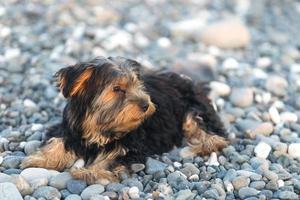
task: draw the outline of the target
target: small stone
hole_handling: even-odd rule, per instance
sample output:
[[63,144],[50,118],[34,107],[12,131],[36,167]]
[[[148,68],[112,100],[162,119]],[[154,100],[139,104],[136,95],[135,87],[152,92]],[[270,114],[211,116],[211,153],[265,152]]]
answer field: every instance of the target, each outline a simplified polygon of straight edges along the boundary
[[0,165],[1,165],[4,159],[1,155],[0,158]]
[[19,165],[23,159],[23,157],[15,156],[6,156],[3,161],[2,166],[6,168],[18,168],[19,166]]
[[31,130],[34,132],[43,130],[43,125],[41,124],[32,124]]
[[239,176],[235,178],[234,178],[232,182],[233,185],[236,190],[238,190],[244,187],[247,187],[248,186],[250,182],[250,178],[248,178],[244,176]]
[[284,96],[286,93],[286,89],[288,86],[288,82],[283,78],[282,77],[273,75],[268,78],[266,82],[266,89],[274,94],[278,96]]
[[220,82],[216,81],[212,81],[211,83],[210,81],[210,86],[213,92],[217,94],[219,96],[228,96],[230,94],[231,90],[231,88],[225,83]]
[[280,191],[279,194],[279,198],[285,200],[295,200],[299,199],[299,196],[295,193],[291,191]]
[[0,172],[0,183],[9,182],[13,181],[12,180],[12,177],[6,174]]
[[81,196],[83,200],[89,200],[92,196],[103,193],[104,191],[104,187],[102,185],[98,184],[93,184],[95,185],[91,185],[86,188],[82,191]]
[[293,143],[289,145],[288,150],[288,154],[293,158],[295,158],[300,157],[300,143]]
[[199,181],[199,175],[195,174],[192,175],[188,178],[189,180],[194,182]]
[[271,146],[268,144],[264,142],[261,142],[255,147],[254,152],[256,156],[257,157],[266,159],[269,155],[269,154],[271,151]]
[[237,120],[237,127],[246,133],[248,137],[255,139],[258,135],[268,136],[273,132],[274,128],[272,124],[273,123],[267,122],[261,123],[256,121],[250,120],[246,119],[248,120]]
[[196,166],[190,163],[186,163],[182,169],[179,170],[188,177],[190,177],[192,175],[199,175],[200,171]]
[[269,114],[271,119],[273,123],[278,124],[281,122],[281,119],[278,111],[276,107],[275,106],[271,106],[269,110]]
[[261,57],[256,60],[256,65],[261,68],[266,68],[270,66],[271,66],[272,62],[272,60],[268,57]]
[[145,165],[144,164],[136,163],[134,164],[132,164],[131,167],[132,171],[136,173],[143,170],[145,167]]
[[42,142],[41,141],[33,140],[31,141],[29,141],[25,144],[24,151],[27,155],[30,155],[37,151],[37,150],[40,146]]
[[130,198],[131,197],[132,199],[139,198],[139,189],[138,188],[134,186],[135,187],[131,187],[128,192]]
[[83,159],[79,159],[76,161],[75,162],[72,167],[73,168],[80,168],[84,167],[85,163]]
[[38,111],[38,107],[37,107],[36,103],[29,99],[25,99],[23,103],[23,104],[26,109],[30,109],[28,110],[35,112],[33,111]]
[[255,196],[259,193],[256,189],[248,187],[245,187],[241,188],[238,192],[238,194],[241,199],[246,199],[244,198]]
[[54,187],[60,190],[66,188],[67,186],[67,182],[72,179],[72,177],[69,172],[63,172],[59,174],[50,178],[49,185],[50,186]]
[[204,29],[201,35],[201,39],[205,44],[210,45],[216,46],[222,48],[238,48],[247,46],[250,41],[250,34],[248,28],[242,24],[240,20],[236,19],[226,19],[228,20],[223,20],[216,23],[212,24],[205,28]]
[[82,200],[80,196],[76,194],[72,194],[68,196],[64,199],[67,200]]
[[284,181],[280,179],[280,180],[277,181],[278,187],[280,188],[284,186]]
[[283,121],[285,123],[296,123],[298,120],[298,118],[296,114],[289,112],[284,112],[280,114],[280,118],[282,122]]
[[263,181],[253,181],[252,183],[251,181],[250,187],[253,188],[258,189],[256,190],[261,190],[265,187],[266,183]]
[[224,68],[226,70],[234,70],[239,68],[239,63],[236,59],[232,58],[228,58],[224,60],[222,64],[222,68]]
[[146,162],[146,173],[149,174],[153,175],[155,172],[159,171],[163,171],[168,165],[157,160],[150,158],[148,158]]
[[185,200],[192,199],[197,195],[194,193],[190,191],[192,190],[187,189],[186,190],[182,190],[180,191],[176,194],[175,195],[175,200]]
[[160,183],[159,182],[157,191],[161,193],[165,196],[167,197],[171,197],[173,195],[173,191],[171,187],[171,186],[166,183]]
[[45,179],[49,180],[47,179],[51,177],[51,172],[49,170],[42,168],[27,168],[22,171],[20,175],[25,178],[25,180],[29,182],[29,183],[34,180],[38,179],[47,178]]
[[71,193],[75,194],[79,194],[85,189],[87,185],[84,181],[80,180],[69,180],[67,183],[67,188]]
[[217,155],[214,151],[213,154],[212,152],[207,162],[205,162],[206,165],[211,166],[219,166],[220,165],[218,161]]
[[20,193],[16,187],[13,183],[9,183],[8,182],[4,183],[0,183],[0,199],[3,200],[23,200],[23,199]]
[[254,96],[253,90],[250,88],[233,88],[230,96],[230,100],[235,106],[242,107],[242,108],[250,106],[253,102]]
[[191,148],[187,146],[183,148],[182,148],[179,153],[180,157],[184,159],[187,158],[192,158],[196,155],[195,154],[191,149]]
[[59,191],[55,188],[48,186],[43,186],[38,188],[37,188],[32,195],[33,197],[38,198],[43,198],[47,200],[59,200],[61,199],[61,195]]

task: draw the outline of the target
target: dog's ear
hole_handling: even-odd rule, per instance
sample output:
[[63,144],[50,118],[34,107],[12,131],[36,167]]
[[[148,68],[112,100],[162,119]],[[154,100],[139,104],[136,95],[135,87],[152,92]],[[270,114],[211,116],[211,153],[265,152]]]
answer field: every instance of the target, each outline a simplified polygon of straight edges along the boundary
[[74,65],[76,66],[71,66],[64,68],[63,68],[56,73],[55,76],[57,80],[57,85],[64,96],[65,98],[74,97],[74,96],[82,94],[84,91],[88,81],[92,75],[93,71],[93,67],[86,67],[78,66]]

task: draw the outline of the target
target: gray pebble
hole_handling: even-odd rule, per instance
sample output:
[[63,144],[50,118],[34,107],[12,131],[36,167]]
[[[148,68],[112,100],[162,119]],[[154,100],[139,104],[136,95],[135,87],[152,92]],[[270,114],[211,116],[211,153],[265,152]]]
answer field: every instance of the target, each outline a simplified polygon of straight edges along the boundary
[[104,187],[102,185],[98,184],[93,184],[95,185],[91,185],[86,188],[82,191],[81,196],[83,200],[89,200],[92,196],[103,193],[104,191]]
[[244,198],[255,196],[259,193],[258,190],[257,190],[253,188],[248,187],[244,187],[242,188],[238,191],[238,193],[239,197],[243,199],[246,199]]
[[61,194],[60,193],[56,188],[48,186],[42,186],[35,190],[33,194],[31,195],[36,198],[40,198],[40,197],[44,198],[48,200],[59,200],[61,198]]
[[87,186],[86,182],[79,180],[69,180],[67,183],[67,188],[71,193],[76,194],[80,194]]
[[163,171],[168,165],[157,160],[150,158],[148,158],[146,162],[146,173],[149,174],[153,174],[158,171]]

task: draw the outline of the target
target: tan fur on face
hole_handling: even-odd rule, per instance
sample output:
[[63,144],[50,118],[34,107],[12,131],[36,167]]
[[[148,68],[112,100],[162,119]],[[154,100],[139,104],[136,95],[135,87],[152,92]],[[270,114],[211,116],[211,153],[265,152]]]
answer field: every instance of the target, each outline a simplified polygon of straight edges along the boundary
[[121,171],[125,171],[126,167],[118,165],[119,166],[115,167],[111,170],[109,168],[114,162],[114,161],[118,156],[122,156],[126,155],[127,151],[126,149],[120,146],[116,146],[111,152],[105,153],[100,153],[95,160],[91,165],[85,168],[74,168],[70,171],[72,176],[77,179],[82,179],[86,181],[87,183],[92,184],[102,180],[115,181],[119,180],[118,179],[118,175]]
[[50,139],[48,144],[39,151],[32,155],[24,159],[21,165],[21,168],[34,167],[38,167],[57,170],[62,170],[67,167],[68,167],[73,164],[76,158],[76,156],[73,152],[67,151],[65,150],[63,140],[60,138],[54,138]]
[[192,113],[189,113],[186,118],[184,122],[183,127],[184,134],[187,139],[188,143],[191,148],[191,149],[194,154],[203,156],[204,155],[209,155],[210,153],[218,151],[228,145],[228,143],[224,138],[217,135],[208,134],[203,130],[199,127],[197,121],[196,122]]
[[[93,102],[91,110],[94,112],[88,112],[83,122],[83,127],[84,131],[83,138],[87,140],[87,144],[96,143],[101,146],[102,146],[108,143],[112,140],[120,138],[110,138],[100,134],[108,130],[112,130],[118,132],[122,132],[126,133],[138,127],[144,120],[146,118],[155,112],[155,106],[151,101],[149,96],[144,92],[142,83],[138,80],[135,75],[131,77],[124,76],[115,80],[104,89],[101,93]],[[149,105],[147,112],[142,111],[138,103],[142,98],[144,101],[148,101]],[[126,93],[118,93],[113,91],[114,86],[119,86]],[[116,111],[115,103],[122,100],[122,109]],[[103,112],[106,112],[106,116],[103,117]],[[102,117],[101,121],[98,119]]]

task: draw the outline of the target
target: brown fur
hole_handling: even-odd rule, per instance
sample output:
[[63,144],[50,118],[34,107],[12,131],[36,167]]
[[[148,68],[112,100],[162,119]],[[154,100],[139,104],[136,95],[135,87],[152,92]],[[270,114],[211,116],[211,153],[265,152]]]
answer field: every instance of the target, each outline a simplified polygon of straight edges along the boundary
[[76,81],[76,82],[73,87],[71,91],[70,96],[73,96],[79,93],[79,94],[84,90],[86,81],[91,77],[93,70],[92,68],[87,68],[80,76]]
[[193,113],[188,113],[185,120],[183,124],[183,129],[185,137],[187,138],[188,144],[191,148],[192,153],[195,155],[207,155],[211,153],[211,152],[215,152],[220,150],[228,145],[228,143],[225,139],[225,138],[220,136],[206,133],[199,125]]
[[41,150],[30,156],[24,159],[21,165],[21,168],[34,167],[48,168],[49,169],[62,170],[67,167],[69,167],[73,164],[76,159],[76,158],[75,154],[70,151],[65,151],[63,140],[60,138],[52,138],[47,145],[42,148]]

